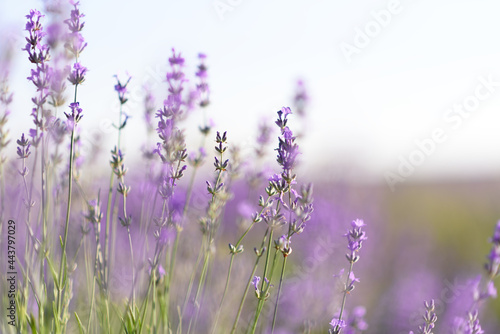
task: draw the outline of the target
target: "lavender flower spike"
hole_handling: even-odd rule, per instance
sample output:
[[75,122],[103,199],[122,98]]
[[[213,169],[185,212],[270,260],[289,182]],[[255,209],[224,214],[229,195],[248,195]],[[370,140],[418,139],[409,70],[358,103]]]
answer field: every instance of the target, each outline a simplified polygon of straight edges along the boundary
[[498,221],[491,242],[493,245],[489,255],[488,256],[488,261],[485,266],[485,268],[490,278],[492,279],[500,275],[500,221]]
[[74,103],[71,103],[69,106],[71,110],[71,113],[65,113],[66,116],[68,120],[70,127],[74,127],[81,119],[83,117],[82,110],[79,106],[78,102]]
[[87,71],[87,68],[83,66],[78,62],[75,62],[73,66],[73,70],[69,73],[68,79],[73,85],[77,85],[82,84],[85,80],[85,75]]

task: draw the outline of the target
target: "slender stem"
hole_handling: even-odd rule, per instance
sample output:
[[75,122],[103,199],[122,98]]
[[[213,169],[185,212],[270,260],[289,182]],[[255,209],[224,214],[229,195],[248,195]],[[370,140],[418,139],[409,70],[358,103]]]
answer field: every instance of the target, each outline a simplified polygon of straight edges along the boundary
[[270,280],[267,288],[266,286],[266,291],[264,291],[264,286],[268,268],[269,264],[270,255],[273,238],[274,227],[270,226],[272,227],[269,227],[270,230],[267,251],[266,256],[266,260],[264,268],[264,271],[262,279],[261,290],[261,296],[259,300],[254,320],[252,327],[251,333],[254,334],[256,329],[259,317],[262,310],[262,307],[264,303],[264,299],[270,284]]
[[70,157],[69,168],[68,193],[66,215],[64,234],[62,245],[63,251],[60,263],[59,274],[59,283],[58,304],[58,308],[59,316],[61,316],[60,311],[61,311],[62,303],[63,277],[64,278],[66,270],[67,245],[67,241],[69,226],[71,204],[72,194],[72,188],[74,153],[74,145],[75,129],[74,124],[71,135],[70,146]]
[[[74,159],[74,152],[75,130],[75,120],[73,120],[72,127],[71,137],[70,142],[70,159],[69,164],[68,187],[68,193],[65,225],[63,242],[62,245],[63,251],[60,264],[59,273],[59,282],[58,305],[58,316],[61,316],[62,299],[62,293],[65,288],[66,283],[66,279],[64,279],[64,287],[62,286],[63,282],[63,278],[66,274],[67,241],[69,226],[71,204],[72,194],[73,177]],[[78,84],[75,84],[74,93],[74,103],[78,102],[77,101],[77,94]]]
[[[199,301],[199,297],[204,284],[206,278],[209,261],[210,256],[209,255],[209,250],[205,251],[205,255],[203,264],[202,271],[200,275],[200,279],[198,283],[198,287],[195,295],[194,304],[196,310],[195,311],[195,316],[190,318],[190,320],[188,328],[188,334],[191,332],[191,329],[193,318],[197,318],[198,313],[201,307],[200,308]],[[206,246],[209,247],[209,245]]]
[[181,318],[184,313],[189,299],[191,294],[194,281],[199,264],[200,264],[203,253],[204,245],[204,239],[201,244],[196,262],[189,280],[188,286],[184,300],[184,301],[181,314]]
[[166,315],[168,320],[168,313],[170,301],[170,297],[171,285],[173,280],[175,264],[176,256],[179,242],[180,236],[182,229],[180,226],[176,226],[177,231],[174,243],[171,254],[168,274],[167,278],[166,289]]
[[218,319],[219,319],[222,308],[223,303],[228,289],[231,273],[234,258],[236,253],[232,253],[231,256],[225,286],[221,300],[219,304],[218,310],[217,310],[215,318],[212,329],[212,333],[215,333],[215,331],[217,327]]
[[93,313],[94,304],[95,294],[95,274],[94,277],[92,279],[92,287],[91,298],[89,315],[87,323],[87,333],[90,333],[90,326]]
[[277,294],[275,308],[274,307],[274,312],[272,324],[272,329],[271,333],[274,333],[275,324],[277,316],[277,312],[278,308],[280,293],[281,291],[284,274],[285,269],[286,265],[287,256],[284,256],[282,268],[280,277],[280,281]]
[[243,295],[241,299],[237,314],[234,322],[232,327],[231,334],[234,334],[236,330],[243,307],[245,301],[253,278],[257,269],[258,264],[261,257],[261,256],[258,255],[255,262],[253,269],[248,281]]
[[109,267],[110,263],[109,252],[109,237],[111,221],[112,199],[114,187],[113,188],[114,183],[114,179],[115,173],[114,175],[113,170],[111,173],[109,187],[106,212],[106,224],[104,245],[104,271],[103,275],[104,285],[107,291],[107,283],[109,279]]
[[132,306],[134,311],[135,309],[135,279],[136,281],[135,272],[135,266],[134,257],[133,246],[131,236],[130,229],[127,225],[127,230],[129,243],[131,256],[132,276]]
[[156,270],[153,270],[151,274],[153,284],[152,299],[153,297],[152,306],[152,317],[153,329],[153,333],[155,333],[157,332],[157,328],[156,305]]
[[348,270],[345,286],[342,302],[340,311],[339,316],[339,323],[341,322],[343,313],[345,306],[347,294],[348,293],[347,288],[349,285],[350,275],[352,271],[354,262],[352,261],[350,261],[349,272]]

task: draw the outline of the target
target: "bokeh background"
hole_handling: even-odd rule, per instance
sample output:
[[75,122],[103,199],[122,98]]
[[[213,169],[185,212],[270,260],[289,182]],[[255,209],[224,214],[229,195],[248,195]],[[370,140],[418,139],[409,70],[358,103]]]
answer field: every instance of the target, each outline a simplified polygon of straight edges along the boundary
[[[159,96],[166,96],[164,77],[172,47],[186,58],[186,70],[193,79],[199,51],[207,55],[211,102],[206,114],[214,121],[216,130],[227,130],[232,142],[240,145],[244,154],[254,149],[258,123],[263,119],[270,122],[282,106],[292,106],[297,80],[303,80],[310,100],[304,118],[292,118],[292,126],[302,133],[299,174],[302,180],[316,182],[316,213],[303,240],[295,245],[297,272],[308,272],[299,277],[300,287],[323,298],[326,290],[335,296],[335,283],[332,277],[342,265],[343,234],[350,220],[358,217],[366,219],[369,236],[359,265],[361,281],[347,303],[366,305],[370,333],[398,333],[410,328],[409,316],[421,307],[424,299],[439,298],[448,283],[457,279],[463,283],[481,273],[489,247],[487,242],[500,215],[500,113],[500,44],[498,40],[500,3],[496,1],[359,1],[355,2],[230,0],[192,1],[81,1],[81,11],[86,14],[84,36],[89,44],[80,61],[90,69],[79,94],[85,113],[83,127],[84,153],[101,146],[102,157],[94,160],[96,170],[108,175],[107,152],[115,136],[112,124],[118,116],[118,105],[114,90],[115,74],[132,75],[130,100],[126,111],[131,117],[124,140],[127,155],[140,164],[142,142],[136,139],[146,136],[142,118],[143,88],[146,84]],[[30,113],[33,88],[27,80],[30,66],[23,51],[25,16],[31,8],[44,9],[45,1],[0,1],[0,56],[13,44],[10,86],[15,95],[9,123],[12,138],[17,138],[31,126]],[[334,250],[310,270],[305,269],[310,248],[314,254],[314,242],[326,234]],[[489,334],[499,331],[500,302],[490,301],[483,314]],[[186,124],[187,145],[195,149],[199,139],[196,127],[202,123],[201,114],[193,114]],[[315,307],[284,298],[291,319]],[[423,153],[418,143],[428,142],[438,128],[446,138]],[[478,88],[485,97],[469,112],[457,113],[458,108],[478,95]],[[391,187],[386,179],[398,175],[402,180]],[[315,308],[333,310],[335,305],[318,304]],[[327,313],[314,319],[328,322],[332,317]],[[412,156],[418,162],[407,168]],[[274,153],[270,151],[268,161],[272,164]]]

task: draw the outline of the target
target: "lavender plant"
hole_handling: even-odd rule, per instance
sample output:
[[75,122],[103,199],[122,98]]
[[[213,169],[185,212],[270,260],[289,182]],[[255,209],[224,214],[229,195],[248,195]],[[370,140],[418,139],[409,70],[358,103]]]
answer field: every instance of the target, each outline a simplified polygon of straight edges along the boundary
[[[362,230],[365,225],[364,220],[357,219],[352,221],[351,228],[344,236],[347,237],[348,245],[347,247],[349,252],[345,255],[349,263],[349,268],[346,276],[346,280],[343,286],[343,295],[340,309],[338,317],[334,317],[330,324],[333,328],[329,330],[331,334],[336,334],[341,333],[343,329],[347,326],[346,321],[342,319],[346,302],[347,294],[354,290],[356,282],[360,281],[354,274],[353,269],[354,263],[358,262],[360,258],[358,253],[362,246],[363,241],[367,239],[365,231]],[[341,279],[345,270],[343,268],[338,276]]]

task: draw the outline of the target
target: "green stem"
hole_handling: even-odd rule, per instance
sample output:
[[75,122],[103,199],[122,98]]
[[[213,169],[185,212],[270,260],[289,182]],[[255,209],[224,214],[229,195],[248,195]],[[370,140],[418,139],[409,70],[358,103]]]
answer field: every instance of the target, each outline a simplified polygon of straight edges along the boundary
[[273,226],[269,227],[270,231],[267,250],[266,251],[266,260],[264,268],[264,271],[262,279],[261,290],[261,296],[259,300],[252,327],[251,333],[254,334],[256,329],[261,311],[264,303],[264,299],[268,289],[269,289],[270,281],[268,287],[266,287],[266,291],[264,291],[265,278],[266,278],[269,263],[271,248],[273,237],[274,228],[272,227]]
[[130,229],[127,225],[127,230],[129,243],[131,255],[132,276],[132,307],[135,313],[135,267],[134,257],[133,246],[131,236]]
[[[62,299],[62,293],[65,286],[63,288],[63,278],[66,285],[66,281],[63,276],[66,276],[66,268],[67,246],[67,241],[69,226],[71,204],[72,194],[72,189],[74,150],[75,126],[74,124],[71,135],[70,146],[70,153],[68,189],[68,193],[65,224],[64,235],[62,243],[62,247],[63,251],[60,263],[59,274],[59,282],[58,305],[58,316],[61,316]],[[76,91],[76,85],[75,88]]]
[[219,304],[218,310],[217,310],[214,322],[212,329],[212,333],[215,333],[215,331],[217,327],[218,319],[219,319],[222,308],[223,303],[228,289],[231,273],[234,257],[236,253],[232,253],[231,256],[225,286],[221,300]]
[[284,256],[282,268],[280,277],[280,281],[277,294],[275,308],[274,307],[274,312],[272,324],[272,328],[271,333],[274,333],[275,324],[277,316],[277,312],[278,308],[280,294],[283,280],[284,274],[285,269],[286,265],[287,256]]
[[[234,334],[236,330],[243,307],[245,301],[253,278],[257,269],[258,264],[261,257],[261,256],[258,255],[253,268],[245,289],[244,293],[241,299],[237,314],[230,334]],[[265,242],[264,240],[263,243]]]
[[114,176],[113,170],[111,173],[109,187],[106,212],[106,223],[105,238],[104,245],[105,243],[104,254],[104,271],[103,275],[104,285],[107,290],[107,284],[109,277],[109,238],[110,228],[111,222],[112,198],[114,187],[113,188],[114,182]]
[[347,274],[347,278],[346,280],[344,292],[342,302],[340,311],[339,316],[339,324],[342,320],[342,316],[344,311],[346,301],[347,293],[348,293],[347,289],[349,285],[350,275],[352,271],[354,262],[351,261],[350,263],[349,270]]
[[[210,255],[209,257],[209,250],[207,249],[205,253],[205,255],[201,274],[200,275],[200,279],[198,283],[198,287],[195,295],[194,304],[196,310],[195,311],[195,316],[190,318],[190,320],[188,328],[188,334],[191,332],[191,329],[193,318],[197,318],[198,313],[201,307],[199,304],[199,297],[203,287],[206,278]],[[209,247],[209,245],[206,246]]]
[[204,245],[204,240],[203,240],[200,247],[197,258],[196,262],[189,280],[188,286],[184,300],[184,301],[181,314],[181,318],[184,313],[191,294],[194,281],[198,267],[200,264],[203,253]]

